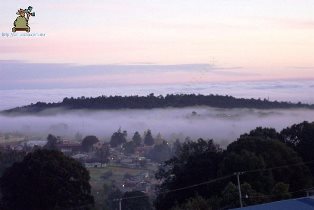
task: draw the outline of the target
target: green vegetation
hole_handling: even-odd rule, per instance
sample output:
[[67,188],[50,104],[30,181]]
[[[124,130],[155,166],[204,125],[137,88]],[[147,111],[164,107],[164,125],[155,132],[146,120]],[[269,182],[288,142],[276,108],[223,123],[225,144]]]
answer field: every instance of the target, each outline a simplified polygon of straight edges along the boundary
[[111,109],[123,109],[127,108],[132,109],[145,109],[160,108],[175,107],[206,106],[221,108],[247,108],[266,109],[289,108],[309,108],[313,109],[314,105],[311,105],[299,103],[295,104],[288,102],[269,101],[266,99],[263,100],[259,99],[253,99],[235,98],[231,96],[209,95],[182,94],[161,96],[163,95],[156,96],[152,94],[146,96],[101,96],[94,98],[89,97],[69,98],[64,98],[62,102],[56,103],[47,103],[39,102],[27,106],[14,108],[9,110],[3,111],[4,114],[15,113],[36,113],[51,108],[61,108],[70,110],[75,109],[90,109],[94,110]]
[[96,136],[87,136],[83,139],[82,144],[82,151],[86,152],[90,152],[92,150],[92,146],[100,141],[98,139]]
[[144,193],[139,191],[134,191],[130,192],[125,192],[122,198],[122,206],[123,210],[151,210],[153,209],[148,196]]
[[[314,182],[313,171],[313,162],[314,158],[311,153],[314,143],[314,123],[304,122],[285,129],[279,133],[274,129],[270,128],[257,128],[249,133],[241,135],[240,138],[228,145],[227,149],[223,150],[211,140],[207,141],[200,139],[195,142],[191,141],[187,141],[180,146],[175,156],[165,162],[159,169],[155,177],[163,181],[159,187],[155,204],[157,210],[178,209],[185,209],[184,205],[191,203],[191,199],[199,199],[199,196],[207,201],[211,209],[221,209],[239,207],[239,196],[237,186],[236,173],[241,172],[240,175],[242,182],[241,186],[244,206],[290,198],[305,196],[305,189],[312,187]],[[188,186],[196,186],[187,189],[183,189]]]
[[94,199],[91,193],[91,188],[89,182],[90,177],[88,171],[78,162],[71,158],[67,157],[60,152],[52,150],[37,150],[36,152],[30,153],[20,162],[14,164],[6,170],[0,180],[1,198],[2,209],[7,210],[40,210],[38,209],[53,210],[80,207],[85,206],[81,209],[87,210],[92,208],[94,204]]
[[[0,180],[0,188],[2,195],[1,209],[31,209],[46,209],[57,210],[63,208],[82,206],[93,207],[95,198],[95,209],[118,209],[120,198],[124,209],[152,209],[153,202],[156,210],[167,210],[190,209],[207,210],[235,208],[240,206],[237,175],[239,175],[243,206],[305,196],[305,190],[314,187],[314,156],[312,151],[314,146],[314,123],[303,122],[284,129],[279,132],[272,128],[263,128],[259,127],[243,135],[223,149],[212,140],[199,139],[195,141],[188,139],[183,143],[176,141],[170,146],[159,134],[155,140],[150,131],[145,132],[143,141],[140,135],[135,133],[131,141],[126,142],[127,132],[120,129],[114,134],[112,139],[113,146],[122,146],[124,154],[132,154],[134,148],[138,145],[142,145],[152,137],[153,144],[146,156],[161,164],[155,175],[160,182],[155,195],[150,197],[141,191],[121,192],[122,189],[134,189],[130,187],[121,186],[135,176],[139,177],[146,172],[151,172],[157,169],[138,169],[108,166],[104,168],[88,168],[89,172],[79,163],[55,150],[37,150],[28,154],[12,151],[0,152],[0,172],[4,172]],[[108,161],[109,151],[109,144],[104,144],[102,149],[98,148],[94,153],[105,161]],[[46,147],[55,148],[55,137],[50,134]],[[90,152],[90,145],[86,147]]]
[[147,130],[144,135],[144,144],[148,146],[150,146],[154,145],[155,141],[152,135],[151,130]]
[[47,144],[43,147],[46,149],[51,150],[55,150],[59,149],[57,147],[58,140],[57,137],[56,137],[53,135],[49,134],[47,138]]
[[127,132],[125,131],[122,132],[120,127],[117,132],[113,133],[112,138],[111,136],[110,144],[112,148],[117,147],[127,142],[126,138],[127,136]]

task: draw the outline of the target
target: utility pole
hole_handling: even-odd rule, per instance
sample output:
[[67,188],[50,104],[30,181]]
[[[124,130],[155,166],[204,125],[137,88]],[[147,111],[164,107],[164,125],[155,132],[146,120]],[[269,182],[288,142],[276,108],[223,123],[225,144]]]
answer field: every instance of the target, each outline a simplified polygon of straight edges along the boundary
[[240,175],[244,174],[242,173],[244,172],[237,172],[233,174],[237,176],[238,189],[239,193],[239,197],[240,207],[242,208],[243,207],[242,198],[241,188],[240,179]]
[[116,199],[112,200],[115,201],[119,202],[119,210],[122,210],[122,205],[121,201],[122,203],[122,198],[118,198],[120,199]]
[[119,210],[122,210],[122,203],[121,205],[122,199],[119,199]]

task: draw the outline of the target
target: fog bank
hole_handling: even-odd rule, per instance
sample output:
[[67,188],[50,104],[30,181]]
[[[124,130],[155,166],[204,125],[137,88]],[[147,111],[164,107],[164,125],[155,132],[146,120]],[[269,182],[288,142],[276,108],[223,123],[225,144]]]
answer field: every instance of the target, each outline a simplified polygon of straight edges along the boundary
[[78,132],[84,135],[96,135],[100,138],[104,138],[108,139],[117,129],[127,130],[130,139],[135,131],[142,133],[150,128],[155,136],[160,132],[165,139],[173,139],[178,138],[183,139],[188,136],[194,139],[199,138],[213,138],[217,142],[223,144],[234,140],[241,134],[248,132],[258,126],[268,127],[272,127],[280,130],[295,123],[299,123],[303,121],[314,121],[314,110],[297,109],[281,110],[232,109],[224,109],[204,107],[191,107],[189,108],[177,108],[142,110],[126,110],[104,111],[86,111],[82,110],[78,111],[59,112],[53,115],[46,115],[18,116],[14,117],[10,116],[0,116],[0,132],[21,132],[27,135],[40,135],[44,136],[50,133],[68,137],[72,137]]

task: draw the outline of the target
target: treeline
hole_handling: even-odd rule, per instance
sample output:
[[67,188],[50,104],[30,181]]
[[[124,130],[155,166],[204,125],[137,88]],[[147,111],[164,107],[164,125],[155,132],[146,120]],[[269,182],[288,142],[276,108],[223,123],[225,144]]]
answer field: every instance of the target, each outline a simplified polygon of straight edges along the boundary
[[182,144],[175,157],[163,163],[156,174],[156,178],[161,180],[162,184],[158,188],[157,197],[155,201],[155,206],[157,210],[173,210],[202,209],[206,210],[235,208],[240,206],[236,174],[239,174],[243,198],[242,199],[243,205],[245,206],[291,198],[306,196],[306,189],[313,189],[314,185],[314,123],[304,122],[284,129],[280,133],[272,128],[263,128],[259,127],[249,133],[243,134],[235,141],[228,145],[226,149],[221,148],[211,140],[207,141],[200,139],[197,141],[188,141]]
[[135,132],[131,140],[129,142],[127,139],[128,134],[127,131],[122,131],[119,128],[118,131],[114,132],[111,138],[109,143],[112,148],[121,147],[124,154],[127,155],[131,155],[135,153],[137,147],[146,146],[152,147],[144,154],[145,157],[150,159],[155,162],[159,163],[169,159],[176,151],[180,143],[178,139],[174,142],[172,146],[162,137],[159,132],[156,137],[153,137],[151,130],[149,129],[145,131],[143,137],[142,137],[138,131]]
[[237,98],[230,96],[212,95],[178,94],[174,95],[172,94],[164,96],[161,95],[157,96],[151,94],[147,96],[101,96],[93,98],[92,97],[64,98],[62,102],[56,103],[47,103],[39,102],[27,106],[19,107],[4,111],[3,113],[35,113],[52,108],[60,108],[72,110],[73,109],[91,109],[95,110],[112,109],[146,109],[159,108],[174,107],[179,108],[193,106],[207,106],[219,108],[246,108],[267,109],[290,108],[314,108],[314,105],[296,103],[298,104],[287,102],[270,101],[266,99],[251,99]]

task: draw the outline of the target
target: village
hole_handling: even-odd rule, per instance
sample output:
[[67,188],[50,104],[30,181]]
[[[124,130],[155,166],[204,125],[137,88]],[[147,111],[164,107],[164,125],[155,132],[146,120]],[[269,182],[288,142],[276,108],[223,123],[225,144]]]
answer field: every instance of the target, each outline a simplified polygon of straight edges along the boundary
[[[50,134],[46,138],[42,137],[33,137],[27,136],[17,133],[0,134],[0,152],[9,152],[9,151],[29,153],[37,149],[56,149],[82,163],[87,168],[90,173],[92,190],[96,200],[101,198],[104,183],[109,185],[113,183],[123,192],[140,191],[151,196],[155,196],[155,188],[160,182],[155,178],[155,174],[161,162],[155,160],[163,160],[170,156],[171,150],[169,145],[165,141],[157,140],[154,144],[148,145],[141,143],[132,147],[131,151],[126,152],[126,149],[129,150],[127,145],[134,141],[130,141],[113,147],[111,142],[98,140],[96,136],[88,136],[80,141],[74,138],[72,139],[59,136],[54,136]],[[156,150],[162,153],[157,154],[157,158],[150,159],[149,157],[154,157],[152,154],[156,155]],[[123,134],[120,130],[115,133],[122,138]],[[166,157],[158,157],[165,155],[166,150]],[[167,148],[163,150],[159,148]]]

